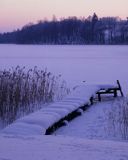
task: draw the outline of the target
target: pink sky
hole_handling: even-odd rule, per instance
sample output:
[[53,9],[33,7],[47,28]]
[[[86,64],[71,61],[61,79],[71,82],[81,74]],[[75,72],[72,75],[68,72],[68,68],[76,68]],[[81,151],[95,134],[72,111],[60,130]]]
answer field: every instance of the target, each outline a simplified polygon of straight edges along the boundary
[[21,27],[30,22],[34,22],[35,24],[38,20],[42,20],[46,17],[50,20],[54,14],[57,18],[64,17],[72,16],[76,16],[78,17],[83,16],[88,17],[88,16],[93,14],[93,12],[96,12],[99,17],[108,16],[118,16],[125,20],[128,15],[128,0],[0,0],[0,32],[7,31],[11,31],[20,27]]

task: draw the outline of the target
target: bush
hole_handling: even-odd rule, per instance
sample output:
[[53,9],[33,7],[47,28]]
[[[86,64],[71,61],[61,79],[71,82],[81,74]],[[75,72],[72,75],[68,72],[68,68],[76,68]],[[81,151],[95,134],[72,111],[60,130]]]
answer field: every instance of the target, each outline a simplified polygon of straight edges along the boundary
[[25,67],[22,68],[18,66],[14,68],[8,70],[0,71],[0,117],[6,125],[7,124],[13,122],[16,118],[20,117],[36,110],[40,108],[42,104],[51,102],[57,99],[61,99],[66,93],[67,95],[67,90],[65,81],[61,81],[61,76],[54,76],[49,72],[46,70],[38,70],[37,66],[32,69],[26,70]]

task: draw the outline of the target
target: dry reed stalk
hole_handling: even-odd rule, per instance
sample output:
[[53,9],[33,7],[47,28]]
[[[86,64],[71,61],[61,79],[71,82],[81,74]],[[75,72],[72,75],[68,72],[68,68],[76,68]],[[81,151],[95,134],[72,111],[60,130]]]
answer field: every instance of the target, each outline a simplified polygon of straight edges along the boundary
[[59,99],[66,95],[68,91],[65,82],[60,80],[60,76],[54,76],[49,72],[45,69],[46,70],[40,70],[36,67],[27,71],[25,67],[22,68],[18,66],[14,68],[8,70],[0,71],[0,118],[7,124],[13,122],[16,118],[24,115],[34,111],[40,108],[42,103],[48,103],[54,101],[55,99]]

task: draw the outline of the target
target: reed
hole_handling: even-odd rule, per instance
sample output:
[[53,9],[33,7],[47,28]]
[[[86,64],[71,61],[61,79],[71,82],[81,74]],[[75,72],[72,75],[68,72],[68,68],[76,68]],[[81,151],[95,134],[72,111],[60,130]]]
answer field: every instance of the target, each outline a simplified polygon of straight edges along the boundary
[[121,98],[117,99],[108,113],[109,127],[109,133],[113,135],[115,137],[120,138],[118,139],[128,140],[128,97],[124,97],[126,98]]
[[25,67],[21,68],[20,66],[15,67],[17,68],[13,68],[6,70],[0,71],[0,117],[5,124],[7,124],[11,123],[16,119],[27,114],[32,112],[40,108],[44,103],[48,103],[54,101],[54,100],[63,98],[68,92],[68,90],[66,86],[66,82],[61,80],[61,76],[53,76],[49,71],[48,73],[47,69],[43,70],[39,70],[36,66],[32,69],[27,70]]

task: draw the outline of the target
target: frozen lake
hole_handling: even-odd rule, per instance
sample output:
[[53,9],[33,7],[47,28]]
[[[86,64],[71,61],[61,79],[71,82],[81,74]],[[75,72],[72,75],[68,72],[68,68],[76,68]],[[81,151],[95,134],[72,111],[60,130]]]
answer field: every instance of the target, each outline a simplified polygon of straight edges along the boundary
[[64,80],[66,80],[70,87],[77,85],[81,83],[85,80],[87,84],[90,83],[114,83],[118,79],[119,79],[123,87],[125,93],[128,93],[128,46],[119,46],[89,45],[85,46],[79,45],[74,46],[62,45],[57,46],[55,45],[0,45],[0,69],[9,68],[19,65],[21,66],[25,66],[29,68],[36,66],[43,68],[47,68],[51,72],[56,75],[61,74]]

